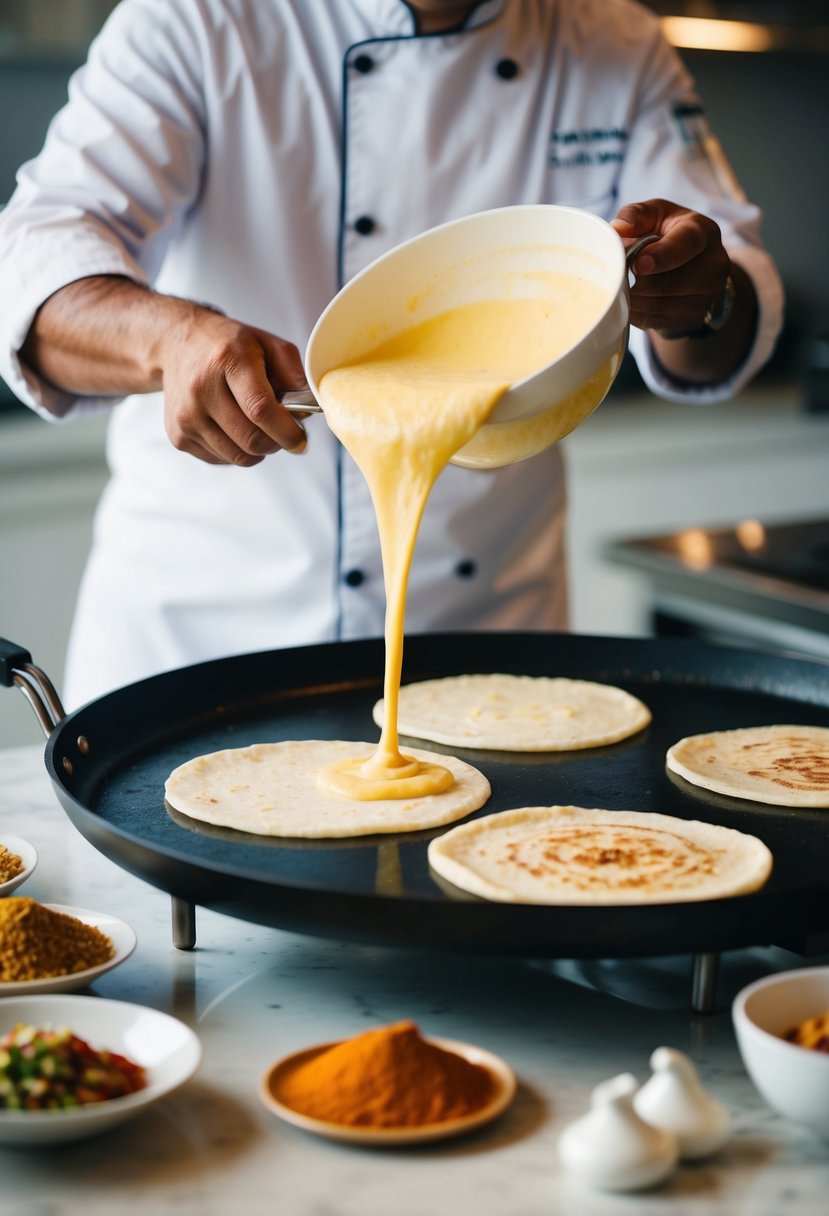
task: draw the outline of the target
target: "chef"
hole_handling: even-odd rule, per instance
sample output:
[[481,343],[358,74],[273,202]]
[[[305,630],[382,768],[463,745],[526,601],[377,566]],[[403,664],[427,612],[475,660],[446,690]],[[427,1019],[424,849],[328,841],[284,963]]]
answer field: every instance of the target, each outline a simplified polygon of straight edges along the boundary
[[[637,259],[630,344],[647,385],[666,399],[714,403],[736,394],[767,360],[780,326],[782,294],[776,270],[760,242],[758,209],[746,201],[709,129],[690,78],[652,14],[626,0],[484,0],[480,3],[386,0],[204,0],[123,0],[94,42],[38,157],[21,168],[16,192],[0,218],[0,372],[20,398],[51,421],[105,408],[111,415],[107,449],[111,477],[100,504],[70,643],[65,692],[69,706],[151,673],[216,656],[382,633],[384,596],[374,514],[364,481],[319,416],[308,422],[308,440],[274,395],[305,383],[300,354],[314,323],[340,285],[391,247],[429,227],[476,211],[519,203],[567,203],[613,220],[625,241],[654,230],[662,238]],[[447,468],[428,505],[411,577],[407,630],[562,628],[567,622],[563,564],[564,486],[560,452],[555,450],[488,474]]]

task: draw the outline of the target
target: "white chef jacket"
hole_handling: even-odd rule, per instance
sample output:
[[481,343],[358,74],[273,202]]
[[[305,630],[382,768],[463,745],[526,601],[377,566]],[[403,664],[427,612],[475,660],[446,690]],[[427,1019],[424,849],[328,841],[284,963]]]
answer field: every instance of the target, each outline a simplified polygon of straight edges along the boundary
[[[733,395],[769,356],[781,318],[780,280],[759,241],[759,212],[727,183],[723,165],[711,152],[690,79],[652,14],[625,0],[484,0],[457,32],[417,37],[410,9],[398,0],[123,0],[90,48],[88,63],[71,79],[68,105],[53,119],[42,154],[21,169],[16,193],[0,218],[0,372],[18,395],[46,418],[63,418],[105,405],[113,411],[107,446],[112,477],[99,507],[70,644],[65,693],[68,706],[153,672],[220,655],[382,633],[385,600],[374,513],[363,477],[319,418],[311,419],[305,456],[274,455],[252,469],[210,466],[172,448],[163,426],[160,393],[104,402],[56,391],[21,365],[17,353],[40,303],[79,276],[125,274],[165,292],[211,303],[236,318],[304,345],[316,319],[341,284],[389,248],[431,226],[472,212],[513,204],[562,202],[611,218],[625,202],[660,196],[693,207],[720,222],[729,254],[751,274],[761,303],[756,346],[738,375],[716,388],[681,391],[660,377],[644,335],[633,330],[630,343],[646,382],[663,397],[715,402]],[[410,580],[406,629],[557,628],[567,622],[563,559],[564,486],[560,451],[556,448],[519,465],[484,473],[450,467],[440,478],[426,511]]]

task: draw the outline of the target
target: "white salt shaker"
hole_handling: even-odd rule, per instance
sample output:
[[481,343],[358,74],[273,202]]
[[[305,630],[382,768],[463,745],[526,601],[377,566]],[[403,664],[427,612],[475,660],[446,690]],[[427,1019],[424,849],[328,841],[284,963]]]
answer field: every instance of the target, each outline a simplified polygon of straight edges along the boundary
[[657,1127],[674,1133],[679,1141],[680,1157],[689,1160],[705,1157],[719,1150],[729,1138],[732,1125],[729,1111],[702,1086],[694,1063],[684,1053],[669,1047],[659,1047],[653,1053],[650,1060],[653,1075],[636,1093],[633,1100],[635,1110],[643,1119]]
[[636,1078],[627,1072],[596,1086],[592,1094],[590,1112],[568,1125],[559,1139],[559,1153],[564,1167],[590,1186],[609,1191],[635,1191],[655,1185],[671,1173],[678,1159],[678,1141],[673,1133],[651,1125],[637,1114],[633,1102],[638,1086]]

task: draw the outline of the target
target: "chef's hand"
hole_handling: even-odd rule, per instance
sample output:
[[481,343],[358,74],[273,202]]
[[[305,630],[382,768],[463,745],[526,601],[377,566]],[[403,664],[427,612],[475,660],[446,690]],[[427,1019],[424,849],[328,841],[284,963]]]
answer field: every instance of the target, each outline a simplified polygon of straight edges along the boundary
[[631,291],[631,323],[641,329],[670,333],[699,327],[710,307],[721,299],[731,267],[730,259],[723,246],[719,226],[706,216],[664,200],[658,199],[624,206],[612,223],[627,248],[642,236],[655,232],[661,238],[644,249],[634,262],[635,283]]
[[[661,238],[646,247],[633,263],[635,282],[631,290],[631,324],[647,331],[656,358],[668,375],[681,383],[714,384],[730,378],[745,360],[755,339],[758,314],[757,296],[749,276],[731,260],[723,245],[719,227],[713,220],[685,207],[659,198],[624,206],[612,223],[627,248],[641,237],[655,232]],[[705,317],[722,302],[729,275],[734,289],[732,313],[720,331],[705,333]]]
[[299,353],[293,343],[223,315],[214,308],[160,293],[121,275],[101,275],[82,278],[60,288],[41,305],[22,347],[21,358],[40,377],[64,393],[119,399],[128,394],[163,391],[166,429],[174,446],[211,464],[255,465],[280,448],[295,452],[305,450],[306,432],[278,402],[276,392],[305,387],[305,377]]
[[268,455],[282,449],[296,453],[304,450],[307,441],[304,429],[279,403],[276,392],[305,387],[306,380],[299,351],[293,344],[263,330],[243,324],[207,308],[195,306],[193,312],[170,331],[161,346],[165,425],[173,446],[211,464],[233,464],[244,468],[258,464]]

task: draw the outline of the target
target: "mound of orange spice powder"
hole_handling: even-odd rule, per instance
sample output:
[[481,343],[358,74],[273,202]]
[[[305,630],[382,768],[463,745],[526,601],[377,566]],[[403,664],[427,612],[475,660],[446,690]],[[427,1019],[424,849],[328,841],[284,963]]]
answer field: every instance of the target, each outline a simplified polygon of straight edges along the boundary
[[494,1093],[494,1081],[489,1070],[424,1040],[413,1021],[401,1021],[387,1027],[371,1030],[331,1047],[307,1061],[302,1061],[280,1078],[275,1094],[279,1101],[302,1114],[325,1121],[365,1128],[412,1128],[456,1119],[475,1113],[488,1104]]

